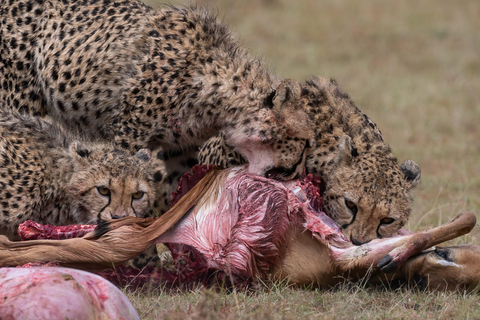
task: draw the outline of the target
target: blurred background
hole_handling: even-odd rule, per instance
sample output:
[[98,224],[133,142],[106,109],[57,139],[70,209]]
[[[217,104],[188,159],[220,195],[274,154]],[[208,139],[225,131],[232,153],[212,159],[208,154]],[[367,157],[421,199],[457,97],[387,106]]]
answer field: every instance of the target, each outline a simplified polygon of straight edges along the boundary
[[[313,74],[336,79],[361,110],[377,124],[399,160],[412,159],[422,167],[422,182],[417,190],[413,213],[408,228],[412,230],[419,230],[445,223],[458,213],[466,210],[480,212],[480,1],[474,0],[415,0],[392,1],[372,0],[289,0],[206,0],[206,2],[254,54],[260,56],[280,76],[302,81]],[[480,242],[478,226],[474,233],[456,242]],[[161,7],[161,1],[144,0],[148,4],[157,8]],[[171,4],[189,4],[189,1],[172,1]]]

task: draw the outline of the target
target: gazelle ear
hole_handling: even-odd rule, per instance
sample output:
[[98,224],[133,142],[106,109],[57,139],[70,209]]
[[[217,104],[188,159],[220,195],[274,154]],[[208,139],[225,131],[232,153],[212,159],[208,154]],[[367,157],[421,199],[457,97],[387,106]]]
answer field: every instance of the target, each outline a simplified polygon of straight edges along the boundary
[[357,151],[355,147],[351,138],[347,135],[343,135],[340,139],[338,146],[338,152],[335,161],[336,166],[350,166],[352,162],[353,157],[357,155]]
[[275,108],[281,108],[294,102],[299,100],[301,95],[301,87],[299,83],[291,79],[284,79],[281,83],[277,89],[276,88],[275,94],[272,101]]
[[421,170],[418,164],[411,160],[406,160],[401,164],[400,168],[404,174],[405,176],[405,180],[410,183],[411,187],[412,188],[416,186],[420,182],[421,174]]
[[146,162],[150,161],[152,153],[151,152],[149,149],[143,148],[144,149],[140,149],[134,156],[141,160],[145,162]]

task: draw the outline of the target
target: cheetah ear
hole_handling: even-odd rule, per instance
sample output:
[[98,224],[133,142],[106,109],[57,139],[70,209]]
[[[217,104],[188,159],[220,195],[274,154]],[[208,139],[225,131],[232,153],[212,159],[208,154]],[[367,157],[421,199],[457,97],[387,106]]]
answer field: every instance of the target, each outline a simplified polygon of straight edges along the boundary
[[421,174],[421,170],[418,164],[411,160],[406,160],[401,164],[400,168],[404,174],[405,176],[406,181],[410,183],[411,184],[411,188],[415,187],[420,182]]
[[272,106],[277,108],[281,108],[286,105],[291,104],[291,103],[299,100],[301,95],[301,87],[299,83],[291,79],[284,79],[281,83],[276,90],[272,100]]
[[343,135],[340,139],[338,146],[338,152],[335,160],[336,166],[350,166],[352,162],[353,157],[357,156],[358,154],[353,142],[351,138],[347,135]]
[[75,141],[70,144],[70,152],[73,156],[81,158],[87,158],[90,156],[91,152],[78,141]]
[[89,160],[91,153],[91,151],[80,142],[79,141],[75,141],[71,143],[69,147],[69,151],[74,161],[74,166],[79,169],[88,166]]
[[150,161],[152,153],[151,152],[149,149],[143,148],[144,149],[140,149],[134,156],[141,160],[145,162],[146,162]]

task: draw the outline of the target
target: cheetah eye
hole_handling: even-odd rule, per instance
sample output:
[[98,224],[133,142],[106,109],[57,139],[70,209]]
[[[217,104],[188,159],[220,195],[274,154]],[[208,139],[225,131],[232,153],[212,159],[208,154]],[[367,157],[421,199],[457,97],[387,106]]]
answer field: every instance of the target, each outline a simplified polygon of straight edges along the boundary
[[139,191],[135,193],[132,196],[132,197],[134,200],[138,200],[142,198],[143,197],[145,193],[141,191]]
[[358,210],[357,206],[351,201],[347,199],[344,199],[345,204],[350,211],[354,214],[356,214]]
[[100,195],[105,196],[110,196],[110,189],[106,188],[108,187],[102,186],[98,186],[97,189],[97,191]]
[[396,221],[394,218],[387,217],[380,220],[381,224],[387,225],[391,224]]

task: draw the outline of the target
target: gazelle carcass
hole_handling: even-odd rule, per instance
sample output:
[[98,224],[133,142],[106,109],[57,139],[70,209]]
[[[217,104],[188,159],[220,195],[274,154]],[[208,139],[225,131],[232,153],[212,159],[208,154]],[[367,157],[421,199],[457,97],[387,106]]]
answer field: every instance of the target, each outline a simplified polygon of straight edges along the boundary
[[208,269],[225,273],[236,281],[263,279],[289,280],[293,284],[327,286],[336,284],[345,278],[358,279],[371,272],[372,278],[382,277],[382,271],[393,273],[387,279],[403,279],[410,284],[423,279],[428,288],[467,289],[478,285],[480,278],[480,268],[475,266],[475,258],[480,256],[480,249],[476,246],[464,246],[424,251],[440,243],[470,232],[477,221],[473,213],[463,213],[451,222],[427,231],[375,240],[359,246],[354,245],[344,237],[332,220],[318,210],[319,195],[318,190],[309,179],[281,182],[257,176],[247,172],[244,166],[226,170],[212,170],[184,196],[166,214],[155,220],[130,217],[118,220],[112,220],[82,238],[57,241],[41,240],[22,242],[10,242],[5,237],[0,238],[0,266],[9,266],[44,260],[52,261],[61,265],[90,270],[101,270],[131,259],[154,243],[168,243],[172,246],[183,245],[179,250],[194,250],[202,256]]

